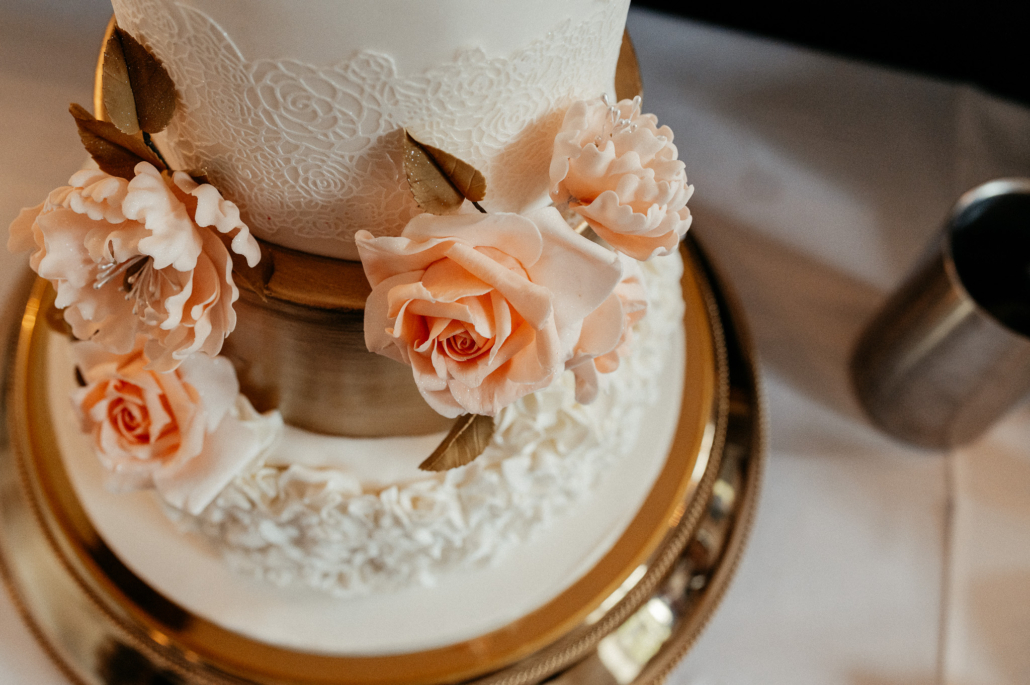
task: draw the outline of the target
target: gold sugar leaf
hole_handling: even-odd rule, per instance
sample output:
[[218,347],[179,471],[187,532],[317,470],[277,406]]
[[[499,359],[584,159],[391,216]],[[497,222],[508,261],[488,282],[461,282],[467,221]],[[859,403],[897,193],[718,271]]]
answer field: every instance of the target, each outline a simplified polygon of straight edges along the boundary
[[112,122],[124,133],[132,135],[141,130],[151,134],[159,132],[167,126],[175,110],[177,99],[173,81],[159,60],[126,31],[116,27],[105,47],[102,86],[104,108]]
[[472,202],[479,202],[485,198],[486,190],[486,180],[482,173],[466,162],[438,148],[416,141],[433,160],[437,166],[462,196]]
[[130,180],[134,178],[134,168],[141,161],[149,162],[159,170],[166,170],[166,166],[162,161],[145,143],[141,133],[130,135],[123,133],[113,123],[96,120],[87,110],[77,104],[72,104],[69,111],[75,119],[80,137],[87,151],[104,172]]
[[459,417],[449,433],[431,455],[419,465],[419,470],[439,472],[448,470],[468,464],[479,456],[489,444],[495,429],[493,417],[473,414],[468,414]]
[[108,118],[121,132],[131,135],[137,134],[140,130],[137,112],[121,41],[116,28],[106,43],[103,58],[102,85],[103,104]]
[[405,131],[404,144],[404,168],[409,185],[417,203],[424,211],[434,214],[448,214],[456,212],[466,198],[475,203],[484,199],[486,191],[486,180],[482,173],[466,162],[442,150],[420,142]]
[[[233,255],[233,281],[237,287],[255,294],[264,302],[268,301],[267,286],[270,275],[267,280],[258,268],[251,268],[245,264],[245,260],[239,260]],[[242,267],[237,265],[242,263]]]
[[624,33],[616,68],[615,83],[615,94],[618,101],[629,99],[642,95],[643,85],[636,53],[627,28]]
[[202,170],[190,170],[186,173],[197,183],[201,185],[208,184],[212,184],[207,176],[206,171]]

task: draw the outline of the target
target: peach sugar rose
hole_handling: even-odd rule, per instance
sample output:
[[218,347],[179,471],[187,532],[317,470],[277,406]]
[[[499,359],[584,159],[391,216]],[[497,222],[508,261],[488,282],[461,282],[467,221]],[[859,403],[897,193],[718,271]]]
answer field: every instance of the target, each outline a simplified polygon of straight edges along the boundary
[[491,415],[520,397],[550,384],[564,369],[581,339],[590,340],[590,352],[603,355],[615,349],[622,335],[623,317],[620,307],[605,307],[623,274],[618,255],[573,232],[555,208],[545,208],[523,215],[503,213],[446,215],[419,214],[409,222],[400,237],[375,237],[363,230],[355,238],[366,274],[373,287],[365,308],[365,339],[369,349],[410,365],[421,394],[436,411],[450,418],[467,413]]
[[11,225],[8,247],[11,251],[35,250],[30,259],[32,270],[53,283],[57,291],[56,307],[61,308],[77,339],[94,341],[112,352],[127,353],[133,348],[138,334],[147,336],[146,353],[154,369],[169,372],[196,351],[217,356],[225,337],[235,328],[236,317],[231,304],[238,298],[229,251],[214,232],[234,233],[230,248],[254,267],[260,258],[259,246],[241,221],[237,207],[208,184],[199,185],[183,172],[164,175],[143,161],[135,167],[135,176],[130,182],[98,170],[82,170],[71,176],[70,185],[53,190],[42,205],[22,211]]
[[243,468],[273,441],[282,422],[277,412],[259,416],[239,392],[236,375],[228,359],[193,355],[172,372],[160,373],[148,369],[148,361],[142,349],[142,344],[127,355],[112,354],[91,341],[72,344],[72,356],[86,384],[72,393],[72,400],[86,433],[93,437],[95,451],[107,473],[107,486],[115,492],[154,488],[169,505],[198,515]]
[[576,102],[568,110],[556,139],[550,169],[551,197],[557,204],[565,203],[588,222],[597,234],[617,250],[641,261],[673,252],[689,227],[692,218],[686,204],[692,193],[670,129],[666,125],[659,128],[655,115],[640,113],[640,97],[610,105],[606,98]]

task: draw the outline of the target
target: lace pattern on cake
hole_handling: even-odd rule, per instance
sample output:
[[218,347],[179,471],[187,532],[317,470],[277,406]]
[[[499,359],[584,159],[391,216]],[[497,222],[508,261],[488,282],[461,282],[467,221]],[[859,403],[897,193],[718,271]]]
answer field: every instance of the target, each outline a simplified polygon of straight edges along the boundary
[[356,258],[352,235],[363,228],[377,235],[397,234],[417,211],[401,170],[401,129],[405,126],[424,141],[458,155],[484,172],[490,183],[485,205],[493,211],[520,211],[547,195],[547,172],[554,139],[565,109],[575,100],[594,97],[610,87],[625,13],[625,3],[609,1],[583,22],[568,21],[514,54],[490,59],[479,48],[460,52],[452,62],[416,75],[400,75],[391,56],[365,50],[334,66],[315,66],[292,60],[247,60],[217,24],[201,11],[166,0],[113,0],[119,23],[161,58],[177,86],[181,104],[167,132],[168,142],[184,168],[203,172],[222,193],[238,205],[254,234],[288,246],[337,257]]
[[340,596],[356,596],[420,583],[429,584],[447,569],[495,561],[504,550],[549,523],[588,493],[615,460],[627,457],[636,444],[645,413],[656,405],[668,354],[668,341],[682,321],[681,261],[675,256],[642,264],[649,292],[649,312],[635,329],[633,351],[610,377],[609,390],[591,406],[576,404],[571,372],[549,388],[528,396],[501,411],[492,444],[473,464],[422,480],[377,491],[364,490],[350,473],[298,466],[276,467],[259,464],[230,484],[200,516],[179,518],[180,523],[214,541],[236,571],[284,586],[306,586]]

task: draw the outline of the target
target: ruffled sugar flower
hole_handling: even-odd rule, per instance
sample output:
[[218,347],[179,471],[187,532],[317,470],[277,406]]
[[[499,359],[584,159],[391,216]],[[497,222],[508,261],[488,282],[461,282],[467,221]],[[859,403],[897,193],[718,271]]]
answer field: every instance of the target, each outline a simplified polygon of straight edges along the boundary
[[574,103],[567,112],[555,142],[550,169],[551,197],[557,204],[565,203],[588,222],[597,234],[616,249],[638,260],[673,252],[690,225],[691,217],[686,204],[694,189],[688,185],[683,163],[679,160],[671,129],[666,126],[658,127],[655,115],[640,113],[640,97],[612,105],[604,98]]
[[[620,254],[623,265],[623,277],[612,293],[599,308],[589,316],[582,335],[575,348],[573,357],[566,364],[566,369],[571,369],[575,377],[576,399],[583,404],[588,404],[594,400],[599,392],[600,374],[610,374],[619,368],[621,358],[631,353],[632,329],[647,313],[647,293],[639,263]],[[621,321],[620,331],[616,337],[611,322]],[[609,322],[606,328],[603,322]]]
[[70,185],[53,190],[41,206],[23,210],[10,227],[9,250],[36,249],[29,261],[34,271],[54,284],[57,291],[56,307],[62,308],[76,338],[94,341],[112,352],[129,353],[140,333],[147,338],[146,353],[154,369],[168,372],[196,351],[215,356],[236,321],[232,305],[239,295],[232,277],[230,252],[214,232],[234,233],[230,248],[255,266],[260,258],[259,247],[240,218],[237,207],[208,184],[198,184],[183,171],[164,176],[145,161],[135,167],[135,177],[130,181],[95,170],[82,170],[71,176]]
[[[364,230],[355,236],[361,260],[373,289],[365,305],[365,333],[368,349],[411,365],[420,393],[435,410],[449,418],[468,413],[491,415],[520,397],[550,384],[562,371],[576,344],[591,326],[613,329],[610,321],[589,317],[610,295],[622,276],[618,256],[573,232],[554,208],[545,208],[523,215],[505,213],[446,215],[419,214],[409,222],[400,237],[374,237]],[[615,341],[621,331],[621,319],[615,326]]]
[[93,436],[95,451],[106,471],[108,487],[116,492],[155,488],[168,505],[198,515],[237,474],[274,441],[282,425],[277,411],[262,417],[241,394],[233,366],[224,358],[193,355],[172,372],[158,373],[149,369],[142,345],[126,355],[112,354],[93,342],[82,342],[72,345],[72,356],[87,385],[73,392],[72,400],[87,433]]

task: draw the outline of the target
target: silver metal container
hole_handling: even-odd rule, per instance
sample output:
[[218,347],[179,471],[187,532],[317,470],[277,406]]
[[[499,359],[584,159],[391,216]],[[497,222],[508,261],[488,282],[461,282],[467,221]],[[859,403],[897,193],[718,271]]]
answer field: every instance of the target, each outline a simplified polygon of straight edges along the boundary
[[1030,179],[1004,179],[985,184],[963,194],[931,249],[864,331],[852,357],[851,372],[858,397],[874,423],[900,440],[931,448],[948,448],[967,443],[979,436],[1030,390]]

